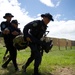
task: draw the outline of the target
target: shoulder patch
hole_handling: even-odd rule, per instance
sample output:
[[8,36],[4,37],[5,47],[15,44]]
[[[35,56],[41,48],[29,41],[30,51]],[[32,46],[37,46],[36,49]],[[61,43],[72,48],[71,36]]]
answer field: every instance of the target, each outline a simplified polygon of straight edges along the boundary
[[33,22],[33,26],[36,27],[37,25],[36,21],[34,24]]

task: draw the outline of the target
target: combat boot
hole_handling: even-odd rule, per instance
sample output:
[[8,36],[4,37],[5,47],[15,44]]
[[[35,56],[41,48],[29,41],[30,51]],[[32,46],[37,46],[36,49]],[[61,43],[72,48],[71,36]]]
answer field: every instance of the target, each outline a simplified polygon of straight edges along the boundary
[[2,67],[2,68],[6,69],[7,67],[8,66],[3,64]]

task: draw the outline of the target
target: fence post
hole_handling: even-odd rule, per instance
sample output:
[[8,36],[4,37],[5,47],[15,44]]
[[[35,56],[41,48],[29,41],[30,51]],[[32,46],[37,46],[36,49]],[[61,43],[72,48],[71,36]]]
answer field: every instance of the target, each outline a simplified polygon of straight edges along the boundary
[[58,39],[58,47],[60,51],[60,39]]

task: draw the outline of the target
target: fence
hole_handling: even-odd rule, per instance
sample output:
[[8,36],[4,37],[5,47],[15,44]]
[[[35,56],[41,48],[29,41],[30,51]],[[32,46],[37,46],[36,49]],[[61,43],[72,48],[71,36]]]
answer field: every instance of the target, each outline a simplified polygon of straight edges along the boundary
[[[47,39],[47,41],[51,39],[53,40],[53,44],[54,46],[58,46],[58,47],[60,51],[61,47],[64,47],[67,51],[68,46],[71,50],[73,45],[74,47],[75,45],[75,41],[73,41],[65,39],[53,38],[49,37],[45,39]],[[3,43],[3,40],[1,36],[0,38],[0,43],[4,44]]]
[[54,46],[58,46],[59,50],[60,50],[61,47],[64,47],[67,51],[68,46],[71,50],[72,48],[72,41],[70,40],[64,39],[52,38],[51,39],[53,40],[53,44]]

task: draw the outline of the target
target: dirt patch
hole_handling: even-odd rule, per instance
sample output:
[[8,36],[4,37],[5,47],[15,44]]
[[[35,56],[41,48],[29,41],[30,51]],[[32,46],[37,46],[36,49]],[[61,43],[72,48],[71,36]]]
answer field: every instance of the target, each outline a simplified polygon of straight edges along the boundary
[[67,67],[63,67],[61,68],[57,68],[54,73],[53,75],[75,75],[75,71],[71,68]]

